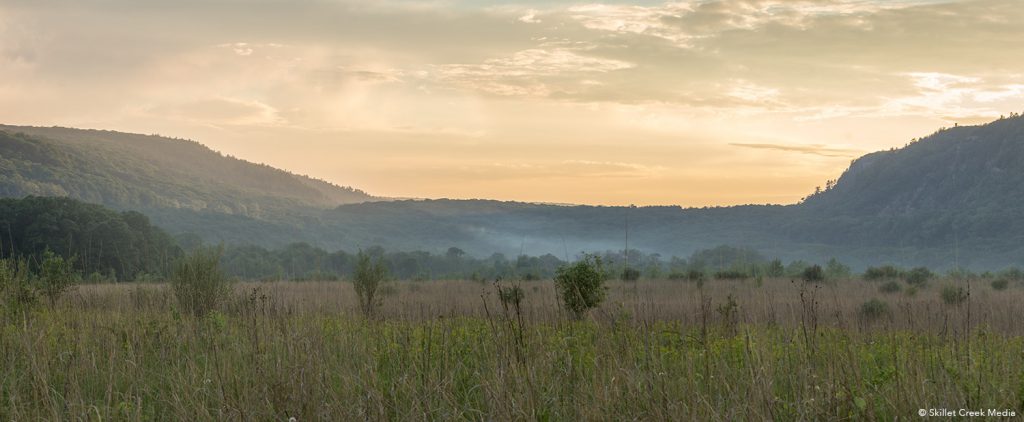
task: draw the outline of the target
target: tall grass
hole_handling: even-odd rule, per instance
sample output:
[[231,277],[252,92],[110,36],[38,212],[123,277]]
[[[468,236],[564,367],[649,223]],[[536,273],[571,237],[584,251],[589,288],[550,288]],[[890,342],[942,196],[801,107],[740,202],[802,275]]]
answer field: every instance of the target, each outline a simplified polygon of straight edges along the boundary
[[[393,289],[375,319],[362,318],[350,283],[240,283],[215,312],[198,318],[179,315],[174,288],[163,285],[85,285],[60,300],[55,308],[40,307],[25,319],[5,322],[0,331],[0,415],[11,420],[99,419],[110,420],[387,420],[883,420],[915,418],[919,408],[1021,409],[1024,398],[1024,329],[1018,321],[1024,290],[1012,289],[996,293],[987,286],[972,290],[971,300],[959,306],[945,306],[936,287],[911,296],[878,293],[873,283],[849,281],[813,285],[773,278],[758,286],[742,282],[718,281],[703,284],[674,282],[610,283],[606,302],[579,321],[555,301],[555,288],[551,282],[521,283],[515,305],[491,287],[472,282],[384,283]],[[873,319],[860,318],[862,304],[874,298],[891,310]]]

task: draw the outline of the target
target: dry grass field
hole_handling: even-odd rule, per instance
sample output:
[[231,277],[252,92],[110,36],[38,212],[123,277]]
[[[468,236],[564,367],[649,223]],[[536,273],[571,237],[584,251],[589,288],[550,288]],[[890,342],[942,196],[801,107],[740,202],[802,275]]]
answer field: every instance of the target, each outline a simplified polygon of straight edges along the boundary
[[[695,283],[664,281],[610,282],[607,301],[580,321],[561,309],[551,282],[523,282],[521,310],[498,300],[494,285],[463,281],[386,283],[382,288],[383,304],[374,319],[362,317],[350,282],[237,283],[231,302],[201,318],[180,311],[168,286],[156,284],[83,285],[65,295],[59,303],[4,319],[0,328],[0,420],[572,420],[885,420],[917,418],[919,409],[976,409],[1020,412],[1024,398],[1024,288],[1015,285],[998,292],[983,281],[938,280],[911,292],[881,293],[879,283],[851,279],[819,284],[776,279]],[[963,288],[962,302],[943,300],[942,288],[953,284]]]

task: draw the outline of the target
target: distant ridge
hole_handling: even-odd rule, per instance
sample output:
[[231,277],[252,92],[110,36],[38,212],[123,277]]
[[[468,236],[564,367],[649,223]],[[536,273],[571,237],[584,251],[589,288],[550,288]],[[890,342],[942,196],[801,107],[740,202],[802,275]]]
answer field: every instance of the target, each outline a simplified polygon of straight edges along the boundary
[[695,251],[723,244],[750,247],[769,257],[823,261],[834,256],[856,268],[882,263],[948,268],[1000,269],[1010,265],[1024,265],[1024,118],[1016,114],[984,125],[944,129],[900,148],[869,154],[854,161],[840,177],[798,204],[689,208],[674,206],[630,207],[563,205],[486,200],[413,199],[383,200],[359,191],[222,155],[192,141],[94,130],[0,126],[0,197],[21,197],[27,195],[67,196],[116,208],[141,210],[172,234],[197,236],[209,242],[252,244],[273,247],[304,241],[323,248],[352,250],[380,245],[390,250],[443,251],[454,245],[478,257],[495,252],[562,255],[589,251],[622,250],[628,214],[630,247],[665,255],[688,256]]

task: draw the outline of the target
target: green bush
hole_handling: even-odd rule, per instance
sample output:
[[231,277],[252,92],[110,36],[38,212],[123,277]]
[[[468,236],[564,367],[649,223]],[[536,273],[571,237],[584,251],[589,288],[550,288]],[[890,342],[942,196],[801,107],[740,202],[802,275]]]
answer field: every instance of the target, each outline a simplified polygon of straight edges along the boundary
[[590,309],[599,305],[604,299],[606,295],[606,290],[604,286],[605,274],[600,256],[586,255],[583,259],[572,264],[564,265],[557,270],[554,282],[558,293],[566,309],[573,313],[576,318],[582,318]]
[[360,309],[365,316],[369,317],[373,315],[376,309],[380,304],[379,298],[376,294],[379,286],[386,276],[386,269],[383,264],[382,260],[379,256],[374,260],[367,254],[360,251],[357,257],[357,263],[353,279],[353,283],[359,302]]
[[28,264],[26,260],[11,260],[5,259],[0,261],[0,297],[3,314],[10,314],[22,312],[31,308],[38,302],[38,296],[30,273]]
[[958,286],[948,285],[943,287],[940,293],[943,302],[949,305],[958,305],[964,302],[968,296],[964,288]]
[[907,272],[904,277],[905,282],[912,285],[922,285],[931,279],[934,275],[928,268],[922,267],[917,267]]
[[895,281],[890,281],[885,283],[879,287],[879,291],[883,293],[895,293],[901,291],[902,289],[901,285]]
[[991,286],[994,290],[1001,291],[1006,290],[1009,285],[1009,280],[1005,278],[1000,278],[991,282]]
[[889,265],[878,267],[868,267],[863,276],[864,279],[869,281],[890,280],[900,278],[902,271],[894,266]]
[[802,277],[805,282],[819,282],[824,281],[825,277],[825,273],[823,269],[820,265],[813,265],[804,269],[802,273]]
[[890,311],[887,303],[878,299],[872,299],[863,303],[860,307],[858,313],[861,318],[866,321],[873,321],[885,316],[889,315]]
[[785,276],[785,268],[781,260],[776,258],[771,261],[765,268],[765,273],[768,277],[777,278]]
[[225,302],[231,291],[230,282],[221,270],[220,263],[222,248],[205,248],[201,247],[179,260],[175,267],[171,280],[171,286],[178,303],[182,309],[198,317],[202,317]]
[[686,275],[686,279],[691,282],[699,282],[703,281],[705,276],[703,272],[699,270],[694,269],[688,271]]
[[48,250],[43,253],[38,282],[40,286],[40,291],[47,299],[51,306],[55,305],[60,296],[72,287],[76,280],[76,276],[75,272],[72,268],[73,259],[66,260],[62,257],[53,253],[54,252]]

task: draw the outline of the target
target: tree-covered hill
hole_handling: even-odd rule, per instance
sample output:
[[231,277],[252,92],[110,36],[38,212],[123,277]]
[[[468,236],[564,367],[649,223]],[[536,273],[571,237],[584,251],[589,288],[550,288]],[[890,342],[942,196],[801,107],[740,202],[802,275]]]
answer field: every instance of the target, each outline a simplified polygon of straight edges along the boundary
[[795,218],[788,225],[795,240],[841,243],[856,247],[901,247],[908,255],[923,247],[946,249],[948,262],[960,261],[988,266],[1007,261],[1021,262],[1024,243],[1024,117],[1015,115],[983,125],[948,128],[912,142],[903,148],[873,153],[856,160],[832,186],[810,197],[795,210],[801,218]]
[[323,208],[374,199],[364,192],[220,154],[194,141],[107,131],[7,126],[0,126],[0,196],[19,197],[29,195],[64,196],[121,209],[177,209],[245,216],[260,219],[271,219],[290,214],[297,205]]
[[440,253],[455,245],[473,256],[486,257],[492,253],[573,256],[581,251],[624,250],[628,227],[629,247],[666,256],[688,256],[698,250],[722,244],[751,247],[768,257],[823,262],[834,256],[858,269],[875,264],[924,265],[943,270],[957,265],[977,269],[998,269],[1024,262],[1024,119],[1016,115],[984,125],[943,130],[898,149],[870,154],[859,159],[834,183],[799,204],[702,208],[565,206],[482,200],[432,200],[374,201],[364,193],[219,155],[194,142],[112,132],[0,127],[0,196],[20,197],[26,194],[68,196],[121,209],[139,209],[172,234],[201,238],[207,242],[279,248],[298,241],[329,250],[354,250],[378,245],[393,251],[421,250]]

